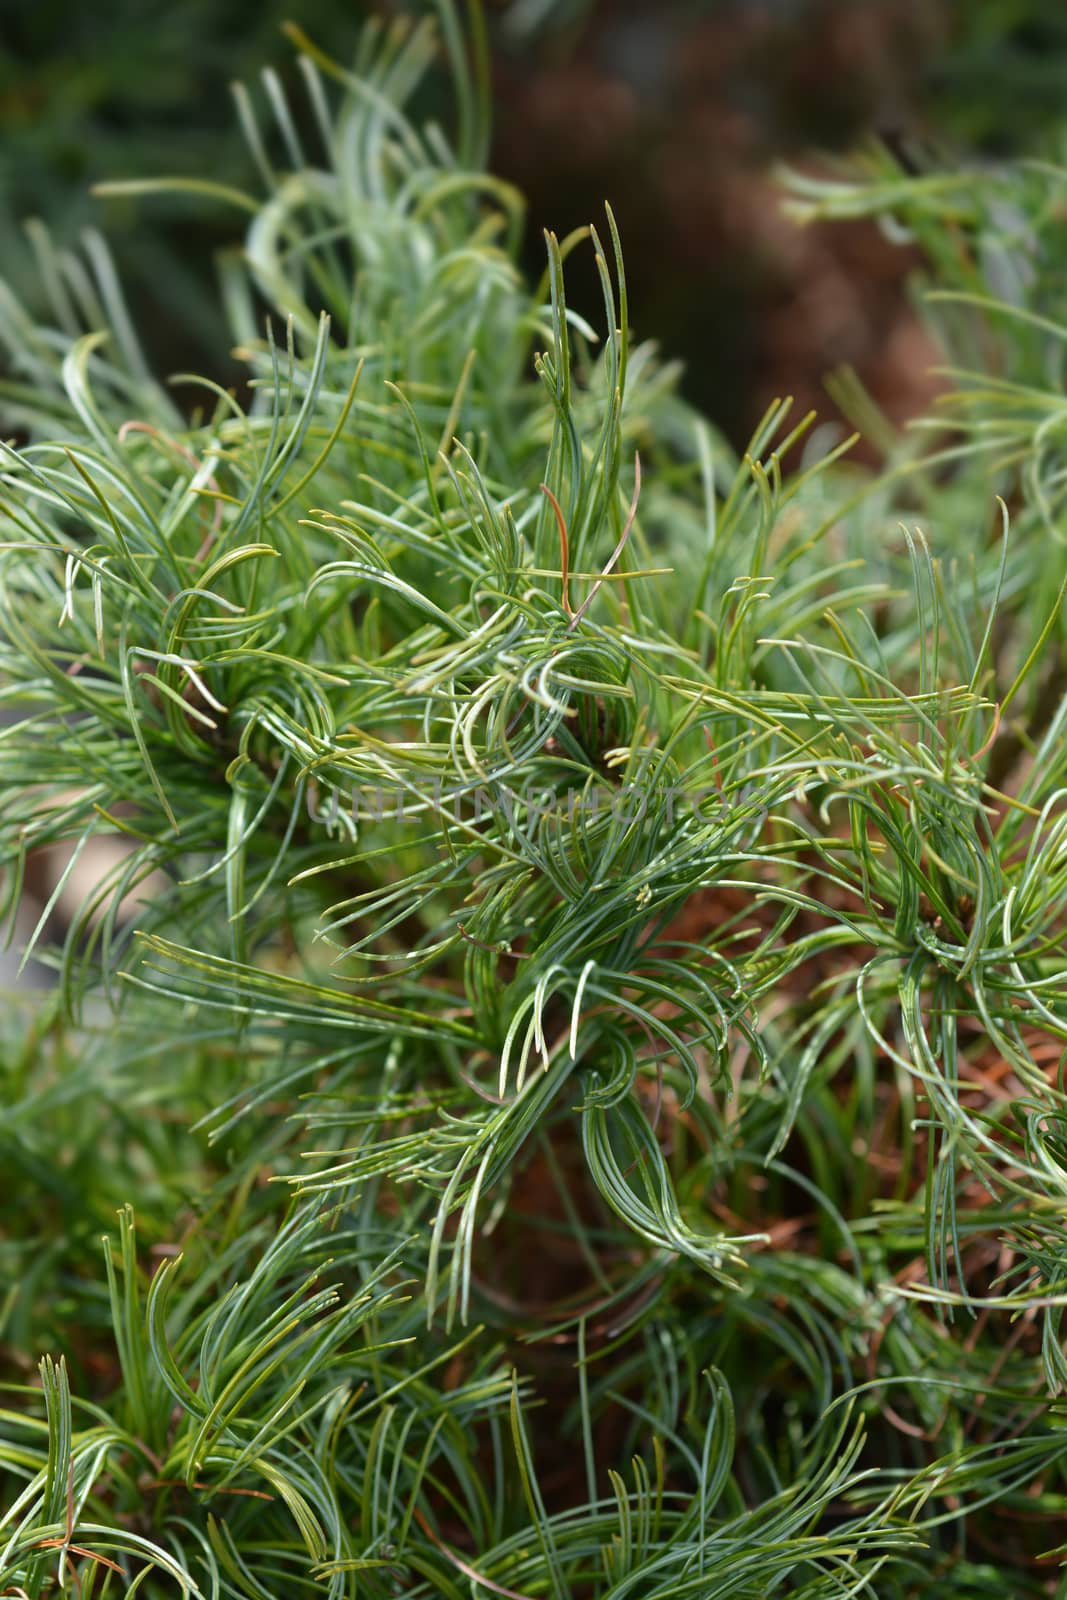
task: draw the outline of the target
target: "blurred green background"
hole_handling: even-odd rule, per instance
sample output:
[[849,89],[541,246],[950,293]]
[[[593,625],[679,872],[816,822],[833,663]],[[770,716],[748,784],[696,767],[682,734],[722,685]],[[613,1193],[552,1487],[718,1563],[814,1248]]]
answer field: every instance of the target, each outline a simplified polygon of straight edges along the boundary
[[[610,198],[622,227],[637,330],[686,362],[688,394],[738,440],[769,398],[787,392],[824,409],[822,374],[843,362],[855,367],[889,415],[902,420],[924,404],[931,351],[905,292],[914,259],[867,224],[797,230],[780,214],[772,177],[776,161],[811,161],[878,134],[910,165],[945,154],[987,161],[1037,146],[1061,116],[1067,88],[1066,0],[603,0],[502,0],[488,5],[493,43],[496,168],[529,196],[528,257],[540,269],[542,227],[562,232],[598,216]],[[373,11],[404,11],[404,4],[321,0],[113,0],[93,6],[59,0],[0,0],[0,229],[3,271],[30,302],[36,296],[35,265],[17,224],[38,215],[67,243],[90,221],[105,227],[146,342],[162,370],[195,366],[226,378],[226,334],[213,295],[213,257],[238,232],[234,214],[172,198],[102,204],[87,194],[96,179],[180,173],[255,184],[228,92],[231,79],[252,80],[268,64],[293,83],[292,54],[280,26],[290,15],[333,56],[350,59],[360,24]],[[597,288],[576,261],[571,293],[596,313]]]

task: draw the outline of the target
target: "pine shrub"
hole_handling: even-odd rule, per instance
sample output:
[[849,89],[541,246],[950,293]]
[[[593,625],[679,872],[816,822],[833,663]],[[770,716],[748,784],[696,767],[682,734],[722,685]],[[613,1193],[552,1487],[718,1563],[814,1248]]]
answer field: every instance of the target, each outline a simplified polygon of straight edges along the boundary
[[[246,221],[245,242],[221,263],[221,297],[246,378],[239,388],[149,372],[101,238],[78,255],[39,244],[53,320],[38,327],[5,292],[0,600],[0,861],[10,927],[35,861],[65,862],[23,955],[54,967],[54,987],[3,1019],[0,1593],[23,1596],[609,1598],[1055,1595],[1067,1481],[1065,1299],[1067,908],[1062,167],[908,175],[878,152],[834,182],[792,179],[793,206],[806,215],[877,213],[923,246],[949,375],[939,416],[897,438],[844,377],[836,391],[887,458],[882,473],[850,464],[848,440],[775,404],[740,460],[676,395],[676,374],[633,337],[613,217],[548,246],[542,283],[520,276],[521,198],[487,173],[485,35],[442,2],[435,24],[368,28],[351,72],[293,29],[316,145],[307,149],[275,82],[238,100],[262,193],[184,177],[176,185]],[[454,131],[412,121],[404,107],[442,50],[457,84]],[[573,251],[591,252],[604,292],[596,328],[566,308],[565,272]],[[57,946],[51,913],[104,841],[109,850]]]

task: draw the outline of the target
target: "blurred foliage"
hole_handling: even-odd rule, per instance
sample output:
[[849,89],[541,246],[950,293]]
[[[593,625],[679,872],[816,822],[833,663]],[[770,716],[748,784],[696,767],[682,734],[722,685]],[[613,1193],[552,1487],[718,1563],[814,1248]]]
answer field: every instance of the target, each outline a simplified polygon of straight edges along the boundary
[[[980,154],[1025,149],[1059,118],[1067,53],[1067,8],[1053,0],[735,0],[487,0],[496,60],[496,169],[520,185],[531,202],[527,268],[538,271],[542,225],[565,234],[611,197],[619,213],[644,329],[688,364],[687,393],[741,441],[770,397],[786,392],[820,405],[822,372],[852,364],[891,416],[912,415],[929,397],[913,376],[928,364],[905,310],[904,284],[913,258],[884,250],[873,228],[809,235],[802,246],[779,226],[768,164],[809,147],[840,148],[873,130],[905,148],[916,139],[955,143]],[[25,217],[40,216],[62,244],[103,220],[153,356],[164,370],[211,361],[218,376],[233,381],[238,369],[218,367],[223,331],[212,286],[213,258],[226,239],[223,217],[173,196],[154,202],[151,231],[125,202],[94,203],[88,187],[100,179],[211,171],[229,183],[249,183],[249,157],[234,129],[229,81],[253,79],[278,52],[280,30],[289,13],[340,60],[350,59],[360,24],[371,12],[410,10],[403,0],[338,5],[329,0],[215,0],[168,6],[157,0],[116,0],[93,8],[2,0],[0,39],[0,232],[10,236]],[[39,267],[28,250],[6,253],[6,268],[23,297],[33,301]],[[593,314],[600,291],[591,269],[575,274],[573,301]]]
[[933,124],[968,148],[988,153],[1018,153],[1063,120],[1065,73],[1067,69],[1067,8],[1058,0],[958,0],[948,13],[951,25],[946,49],[927,64],[923,79],[924,112]]
[[[212,171],[234,184],[249,180],[252,165],[233,116],[231,80],[253,77],[278,57],[281,27],[294,8],[285,0],[185,0],[177,6],[161,0],[109,0],[101,6],[76,6],[57,0],[32,5],[0,0],[0,235],[10,237],[29,216],[43,219],[59,244],[73,243],[84,226],[105,224],[121,271],[163,367],[183,364],[210,351],[216,364],[224,329],[211,283],[213,255],[228,238],[227,218],[171,197],[156,208],[150,231],[130,204],[112,203],[105,208],[89,193],[92,183],[127,176]],[[341,7],[329,0],[301,0],[297,8],[305,27],[326,34],[341,57],[352,53],[360,22],[376,8],[361,1]],[[31,250],[5,250],[5,275],[35,303],[36,262]]]

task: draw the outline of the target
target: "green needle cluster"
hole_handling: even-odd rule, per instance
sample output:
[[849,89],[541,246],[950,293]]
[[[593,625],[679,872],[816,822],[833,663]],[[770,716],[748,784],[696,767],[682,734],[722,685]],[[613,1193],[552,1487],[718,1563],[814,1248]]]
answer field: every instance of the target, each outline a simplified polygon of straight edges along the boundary
[[[246,378],[235,392],[185,373],[167,386],[148,371],[102,239],[75,255],[35,238],[53,319],[38,327],[3,290],[0,498],[0,890],[12,929],[35,861],[62,863],[24,954],[55,968],[48,996],[9,1007],[0,1031],[6,1112],[0,1127],[0,1593],[22,1595],[610,1600],[1063,1595],[1067,1261],[1067,751],[1063,168],[908,176],[879,151],[835,182],[792,178],[793,204],[807,215],[878,214],[923,246],[952,375],[940,416],[897,439],[844,377],[836,389],[888,453],[884,473],[851,465],[848,440],[774,405],[741,460],[676,396],[676,375],[633,338],[614,219],[548,245],[542,283],[521,277],[522,199],[487,173],[485,29],[444,1],[420,25],[367,26],[351,71],[292,28],[307,105],[294,112],[274,79],[237,99],[261,192],[183,177],[174,186],[245,223],[244,242],[221,263],[221,297]],[[443,51],[457,87],[453,130],[415,121],[405,108]],[[590,251],[604,291],[597,327],[567,309],[566,265]],[[57,947],[51,915],[104,843],[110,847]]]

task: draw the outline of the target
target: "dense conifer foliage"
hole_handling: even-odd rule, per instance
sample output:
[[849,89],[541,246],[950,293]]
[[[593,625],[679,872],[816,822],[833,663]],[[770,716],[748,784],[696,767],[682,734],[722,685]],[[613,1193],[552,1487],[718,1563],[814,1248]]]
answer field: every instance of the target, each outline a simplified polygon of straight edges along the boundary
[[[77,256],[38,241],[54,312],[40,327],[5,293],[0,588],[0,862],[9,921],[43,852],[65,862],[25,952],[54,966],[55,988],[3,1020],[0,1592],[26,1596],[637,1597],[1057,1595],[1067,1452],[1063,1421],[1067,812],[1064,584],[1062,170],[1051,163],[981,174],[905,173],[878,152],[834,182],[792,179],[792,207],[805,215],[878,214],[923,246],[948,373],[936,420],[898,438],[845,377],[836,392],[887,461],[880,474],[849,464],[849,440],[776,404],[740,460],[676,395],[676,374],[631,334],[621,245],[610,212],[579,236],[548,240],[541,283],[520,276],[521,197],[486,173],[484,36],[443,4],[435,22],[366,30],[351,69],[291,29],[317,140],[303,142],[275,79],[237,99],[261,181],[255,195],[197,176],[173,181],[236,220],[220,293],[246,379],[238,388],[150,373],[101,238]],[[443,52],[457,85],[449,128],[409,119],[409,96]],[[590,252],[604,290],[596,327],[567,311],[567,259]],[[57,949],[50,915],[103,841],[109,849]]]

